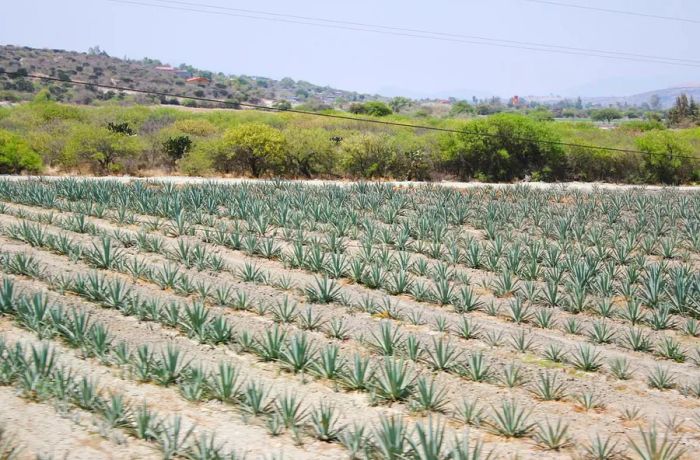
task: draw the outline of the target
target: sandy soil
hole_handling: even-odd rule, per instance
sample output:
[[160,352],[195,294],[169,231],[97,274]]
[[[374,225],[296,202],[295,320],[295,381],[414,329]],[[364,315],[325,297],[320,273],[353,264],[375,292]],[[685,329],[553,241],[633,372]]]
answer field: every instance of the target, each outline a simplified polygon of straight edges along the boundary
[[[400,187],[419,187],[432,185],[460,189],[466,189],[480,187],[507,188],[522,185],[538,189],[561,188],[585,191],[591,191],[596,189],[611,190],[642,189],[648,191],[660,191],[666,189],[681,191],[696,192],[700,191],[700,186],[672,186],[615,184],[598,182],[563,182],[559,183],[537,182],[522,182],[515,184],[447,181],[431,182],[399,181],[380,181],[385,184]],[[236,184],[244,182],[261,182],[265,179],[239,178],[199,177],[179,176],[174,175],[166,176],[141,177],[127,176],[100,176],[94,177],[65,175],[49,176],[18,176],[0,175],[0,179],[15,180],[26,180],[33,179],[54,180],[64,178],[72,178],[100,180],[112,180],[125,183],[136,180],[140,180],[179,184],[194,184],[211,182],[222,184]],[[342,180],[322,180],[296,180],[292,181],[309,185],[329,185],[348,186],[357,182]]]

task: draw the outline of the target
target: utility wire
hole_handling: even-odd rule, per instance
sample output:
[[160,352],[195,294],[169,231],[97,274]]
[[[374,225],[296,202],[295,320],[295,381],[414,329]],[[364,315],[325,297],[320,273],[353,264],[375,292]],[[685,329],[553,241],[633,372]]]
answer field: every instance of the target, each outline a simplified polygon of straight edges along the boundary
[[141,1],[127,0],[105,0],[114,3],[215,15],[294,24],[353,31],[358,31],[405,37],[419,38],[439,41],[525,50],[579,56],[589,56],[624,61],[643,62],[690,67],[700,67],[700,60],[675,58],[650,55],[563,46],[532,42],[498,39],[480,36],[457,34],[379,25],[276,13],[245,9],[233,8],[171,0],[149,0],[165,4],[145,3]]
[[[151,90],[73,80],[66,80],[54,77],[32,74],[27,75],[1,70],[0,75],[7,75],[13,78],[22,77],[62,83],[101,88],[166,97],[180,98],[222,104],[231,108],[244,107],[265,111],[284,112],[328,118],[370,123],[390,126],[450,133],[472,135],[477,137],[501,139],[503,135],[467,130],[421,125],[336,114],[314,112],[295,109],[284,109],[249,103],[240,103],[211,98],[191,96]],[[700,160],[700,157],[671,153],[647,152],[639,150],[581,144],[559,141],[544,140],[520,136],[510,136],[511,139],[541,144],[580,148],[592,150],[602,150],[629,154],[656,155],[693,160]]]
[[673,16],[668,16],[624,10],[620,10],[607,8],[589,6],[585,5],[566,3],[549,0],[521,0],[527,2],[560,7],[588,10],[609,13],[633,16],[681,22],[689,23],[700,24],[700,20],[696,19]]

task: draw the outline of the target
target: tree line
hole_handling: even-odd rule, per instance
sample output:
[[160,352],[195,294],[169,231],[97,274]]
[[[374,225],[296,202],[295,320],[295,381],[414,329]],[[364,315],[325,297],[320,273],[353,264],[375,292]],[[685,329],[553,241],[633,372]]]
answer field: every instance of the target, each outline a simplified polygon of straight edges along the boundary
[[[672,130],[646,122],[624,125],[617,131],[606,132],[590,124],[555,122],[521,114],[505,113],[467,119],[428,119],[424,123],[455,129],[462,133],[450,133],[385,126],[350,120],[317,119],[292,113],[268,113],[249,111],[214,111],[195,113],[176,109],[139,106],[88,107],[57,103],[45,95],[39,95],[33,102],[0,110],[0,173],[72,172],[98,174],[144,174],[229,175],[259,177],[431,180],[449,178],[464,180],[498,181],[535,180],[556,181],[573,180],[642,183],[688,183],[700,180],[700,161],[689,159],[700,147],[700,129]],[[363,116],[382,116],[397,120],[398,115],[388,115],[383,107],[368,104],[357,112]],[[638,150],[643,153],[616,152],[593,147],[601,143]],[[578,146],[564,146],[562,142],[574,143]]]

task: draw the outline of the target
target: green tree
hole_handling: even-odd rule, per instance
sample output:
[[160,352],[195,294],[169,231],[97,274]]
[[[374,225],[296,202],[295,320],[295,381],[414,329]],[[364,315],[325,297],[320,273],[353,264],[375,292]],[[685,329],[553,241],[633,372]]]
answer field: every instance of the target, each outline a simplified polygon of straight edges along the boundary
[[261,123],[245,123],[229,130],[224,134],[222,147],[223,151],[224,168],[230,170],[230,166],[247,168],[254,177],[258,177],[267,171],[278,171],[282,165],[285,143],[285,139],[281,132],[277,129]]
[[22,139],[18,136],[5,130],[0,130],[0,174],[17,174],[24,172],[36,173],[41,171],[43,165],[41,156],[37,153]]
[[75,128],[66,146],[62,161],[64,165],[69,167],[78,166],[84,162],[88,163],[96,173],[108,173],[121,171],[124,167],[124,162],[138,155],[144,148],[138,136],[131,136],[109,130],[105,127],[98,127],[91,125],[82,125]]
[[465,100],[461,100],[454,103],[450,110],[450,116],[456,116],[466,114],[471,114],[475,112],[474,107],[470,103]]
[[341,163],[342,171],[352,177],[368,178],[379,177],[386,177],[390,166],[393,162],[393,150],[390,145],[389,139],[386,134],[380,134],[368,132],[354,134],[345,138],[341,145]]
[[273,107],[279,110],[285,110],[283,111],[289,110],[293,107],[292,106],[290,102],[286,100],[282,100],[275,102],[273,105]]
[[400,96],[392,98],[390,102],[390,106],[394,113],[399,113],[403,109],[409,107],[411,104],[411,100],[408,98]]
[[314,128],[300,129],[296,127],[290,127],[284,131],[285,143],[285,171],[293,176],[301,175],[309,179],[317,174],[327,174],[332,172],[334,161],[334,152],[337,144],[324,128]]
[[637,148],[641,151],[647,153],[643,157],[644,168],[647,176],[647,180],[654,183],[659,182],[667,184],[675,184],[687,182],[700,174],[700,160],[687,158],[693,153],[692,146],[672,131],[660,131],[656,130],[648,132],[636,141]]
[[174,162],[176,162],[182,158],[185,154],[191,150],[193,142],[187,135],[180,135],[178,136],[169,137],[163,144],[163,149],[170,159]]
[[352,113],[357,114],[365,114],[380,117],[390,115],[392,112],[391,108],[384,103],[379,101],[371,101],[364,103],[355,103],[351,104],[348,110]]
[[591,119],[595,121],[607,121],[609,124],[613,120],[621,119],[624,116],[620,110],[613,108],[603,108],[591,112]]
[[651,110],[659,110],[661,107],[661,101],[660,97],[656,94],[653,94],[650,98],[650,102],[649,102]]
[[547,180],[557,179],[563,176],[565,164],[565,158],[562,146],[556,143],[561,140],[549,123],[535,121],[528,117],[514,114],[499,114],[483,119],[473,120],[463,125],[464,133],[456,135],[451,134],[442,136],[441,147],[448,172],[455,174],[462,179],[482,178],[487,180],[508,181],[518,178],[523,178],[528,175]]
[[380,117],[385,116],[392,114],[392,110],[385,103],[377,101],[371,101],[365,103],[365,108],[368,115]]

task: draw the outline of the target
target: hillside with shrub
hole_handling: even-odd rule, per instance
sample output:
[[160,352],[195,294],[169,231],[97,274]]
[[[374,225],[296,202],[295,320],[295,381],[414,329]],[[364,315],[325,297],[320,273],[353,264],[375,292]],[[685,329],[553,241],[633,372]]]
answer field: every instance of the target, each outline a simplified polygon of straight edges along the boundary
[[[278,100],[296,104],[307,104],[313,108],[324,108],[347,102],[382,99],[378,96],[342,90],[289,78],[278,80],[259,76],[231,75],[199,69],[186,64],[172,66],[157,59],[122,59],[110,56],[98,47],[90,48],[88,52],[80,52],[55,49],[40,49],[0,44],[0,70],[25,74],[35,74],[67,80],[77,80],[99,84],[136,87],[150,91],[175,93],[184,95],[225,100],[233,104],[242,102],[271,104]],[[54,83],[41,83],[28,78],[12,79],[5,75],[0,75],[0,100],[15,101],[29,100],[45,87],[55,100],[81,104],[89,104],[107,101],[142,103],[156,103],[205,107],[212,104],[176,98],[154,97],[93,87],[75,87]],[[199,77],[205,80],[187,82]]]

